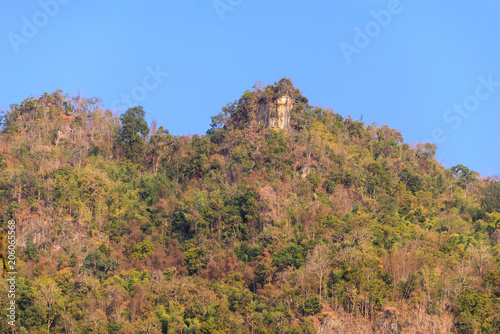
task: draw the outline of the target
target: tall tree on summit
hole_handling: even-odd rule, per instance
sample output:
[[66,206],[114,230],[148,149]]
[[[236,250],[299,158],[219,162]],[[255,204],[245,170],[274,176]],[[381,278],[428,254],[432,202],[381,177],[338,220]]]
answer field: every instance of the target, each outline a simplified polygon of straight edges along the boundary
[[124,149],[126,157],[131,160],[138,160],[144,153],[145,140],[149,133],[149,127],[144,118],[145,112],[142,106],[135,106],[137,107],[129,108],[120,118],[122,126],[119,137],[120,146]]

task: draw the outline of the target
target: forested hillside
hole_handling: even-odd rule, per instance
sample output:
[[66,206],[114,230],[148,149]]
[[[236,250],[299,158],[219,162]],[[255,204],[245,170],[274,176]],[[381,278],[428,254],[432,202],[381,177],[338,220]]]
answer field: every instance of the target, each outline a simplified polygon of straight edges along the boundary
[[[257,84],[211,119],[212,125],[205,135],[173,136],[165,127],[145,122],[145,111],[140,105],[117,115],[104,108],[98,99],[67,96],[61,91],[28,98],[4,111],[0,139],[0,211],[3,230],[13,218],[17,225],[17,312],[19,333],[447,333],[498,333],[500,320],[500,184],[497,178],[484,178],[462,164],[447,170],[435,160],[435,144],[407,144],[400,133],[386,125],[367,124],[313,105],[286,78],[266,87]],[[7,303],[7,284],[1,284],[0,299],[3,306]],[[11,329],[4,320],[0,321],[0,333]],[[7,310],[2,306],[0,317],[6,319]]]

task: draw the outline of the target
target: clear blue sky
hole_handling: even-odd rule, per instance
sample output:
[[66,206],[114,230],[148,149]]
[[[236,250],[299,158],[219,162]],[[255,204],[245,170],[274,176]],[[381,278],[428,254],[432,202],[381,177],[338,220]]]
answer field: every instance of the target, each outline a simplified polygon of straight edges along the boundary
[[500,26],[500,2],[496,0],[466,1],[356,1],[305,1],[284,0],[262,1],[239,0],[175,1],[113,1],[44,0],[40,1],[0,1],[0,108],[19,102],[29,96],[62,89],[67,93],[101,98],[106,107],[123,107],[122,94],[129,95],[133,104],[144,106],[149,122],[154,118],[174,134],[204,134],[209,127],[211,116],[217,114],[222,106],[238,98],[258,80],[267,85],[288,76],[313,105],[329,106],[342,115],[359,119],[362,114],[366,123],[386,124],[399,130],[410,144],[438,139],[438,160],[447,167],[460,163],[485,175],[500,175],[500,83]]

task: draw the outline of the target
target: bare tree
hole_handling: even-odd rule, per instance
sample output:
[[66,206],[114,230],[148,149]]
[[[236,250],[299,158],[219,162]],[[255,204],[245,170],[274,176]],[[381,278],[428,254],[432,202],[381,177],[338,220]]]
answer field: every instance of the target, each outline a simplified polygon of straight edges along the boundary
[[330,252],[327,246],[323,244],[319,244],[309,253],[306,262],[306,271],[314,273],[318,277],[319,283],[319,298],[321,303],[322,297],[322,291],[323,279],[330,269],[331,261]]
[[408,280],[410,278],[411,274],[419,270],[422,266],[422,260],[416,256],[415,250],[418,244],[413,243],[409,243],[401,248],[396,250],[392,253],[387,255],[383,258],[383,266],[393,278],[395,283]]
[[482,242],[480,244],[474,247],[469,247],[468,252],[472,262],[477,270],[480,276],[482,276],[484,272],[485,267],[491,262],[492,256],[489,250],[487,245]]

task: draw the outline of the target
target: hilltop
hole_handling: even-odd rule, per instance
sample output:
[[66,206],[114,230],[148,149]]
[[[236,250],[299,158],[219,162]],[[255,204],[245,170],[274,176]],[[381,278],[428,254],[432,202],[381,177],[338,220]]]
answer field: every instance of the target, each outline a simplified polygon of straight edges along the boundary
[[[312,104],[287,78],[266,86],[257,84],[214,116],[206,135],[175,136],[157,123],[147,124],[143,107],[135,106],[118,115],[105,108],[97,98],[71,97],[60,91],[29,98],[5,111],[1,119],[0,148],[0,213],[4,230],[8,220],[16,219],[18,231],[18,271],[17,300],[20,332],[129,333],[370,333],[422,332],[493,333],[500,327],[500,184],[497,178],[483,178],[462,164],[446,169],[435,160],[436,146],[428,143],[406,144],[401,133],[386,125],[368,124]],[[1,286],[0,298],[6,301],[7,286]],[[7,331],[6,322],[0,322],[0,330]]]

